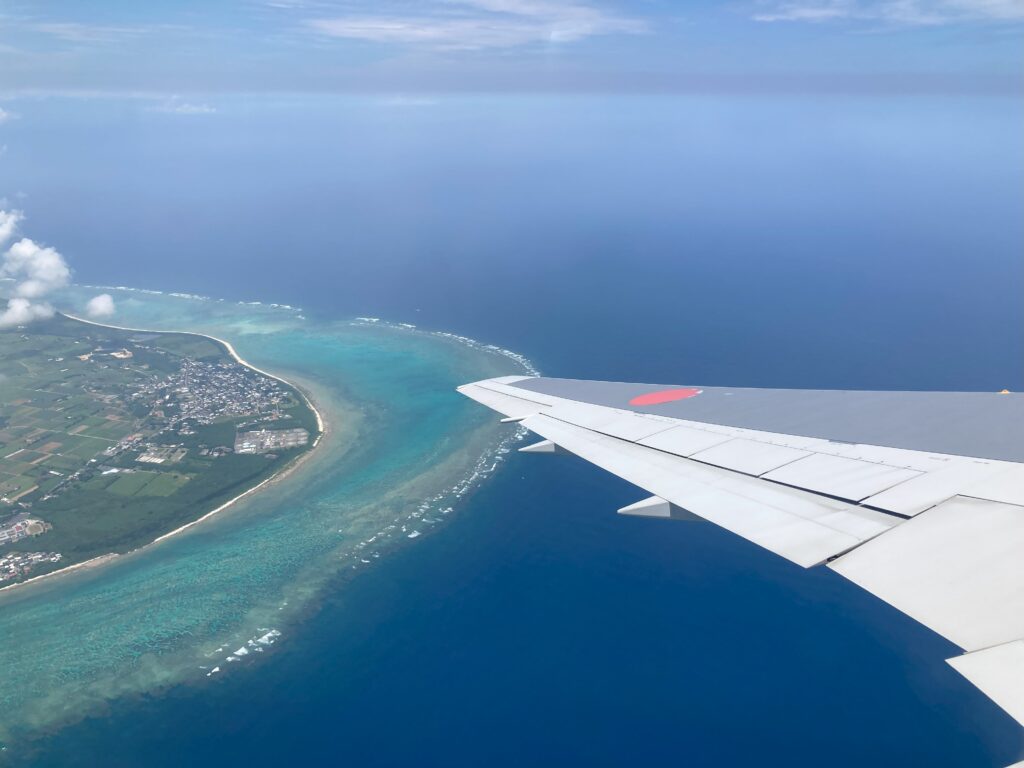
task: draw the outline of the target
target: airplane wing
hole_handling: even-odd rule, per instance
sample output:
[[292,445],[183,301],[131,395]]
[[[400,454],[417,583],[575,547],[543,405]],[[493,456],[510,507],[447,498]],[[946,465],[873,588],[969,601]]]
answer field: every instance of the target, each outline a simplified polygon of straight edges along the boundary
[[957,644],[966,652],[947,662],[1024,725],[1024,433],[1024,395],[1013,393],[886,392],[667,386],[514,376],[485,380],[457,388],[461,392],[544,438],[521,451],[573,453],[654,495],[618,511],[624,514],[709,520],[805,568],[823,564]]

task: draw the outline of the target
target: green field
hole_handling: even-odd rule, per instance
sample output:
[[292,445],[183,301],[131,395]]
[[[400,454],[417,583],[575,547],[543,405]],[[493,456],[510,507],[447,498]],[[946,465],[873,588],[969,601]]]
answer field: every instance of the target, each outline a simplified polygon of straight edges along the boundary
[[[178,373],[184,360],[216,364],[230,362],[224,347],[208,338],[185,334],[135,333],[85,324],[59,315],[28,327],[0,330],[0,524],[12,514],[25,511],[53,525],[46,533],[0,548],[0,555],[11,550],[61,552],[64,566],[105,553],[129,551],[199,516],[266,478],[305,449],[291,449],[272,459],[261,455],[202,455],[214,446],[232,446],[237,424],[253,424],[253,416],[224,418],[197,427],[192,435],[168,430],[160,401],[143,398],[144,388]],[[272,427],[304,426],[316,437],[315,416],[293,389],[278,408]],[[129,436],[154,445],[176,445],[188,449],[181,460],[158,464],[138,462],[142,449],[132,449]],[[128,350],[131,357],[116,359],[110,352]]]
[[126,497],[135,496],[170,496],[191,479],[190,475],[176,472],[158,472],[138,470],[130,473],[94,478],[87,483],[91,490],[103,490],[114,495]]

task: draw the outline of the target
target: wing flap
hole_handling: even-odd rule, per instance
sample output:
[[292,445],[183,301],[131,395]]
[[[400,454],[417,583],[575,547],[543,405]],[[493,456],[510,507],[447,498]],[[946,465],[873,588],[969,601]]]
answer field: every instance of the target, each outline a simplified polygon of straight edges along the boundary
[[993,476],[982,483],[976,483],[964,491],[964,495],[992,500],[1004,503],[1024,506],[1024,464],[1010,464],[1005,471]]
[[920,514],[883,535],[829,563],[829,567],[970,652],[1024,638],[1024,507],[958,496]]
[[766,479],[845,499],[856,502],[920,475],[918,471],[819,453],[810,455],[764,474]]
[[1024,640],[1017,640],[1008,643],[967,654],[947,660],[950,665],[992,699],[1018,721],[1024,723]]
[[987,481],[1006,470],[1009,465],[1002,462],[991,462],[953,457],[946,465],[903,482],[864,499],[863,504],[908,516],[914,516],[956,495],[969,495],[969,489]]
[[702,429],[679,425],[637,441],[643,445],[684,457],[688,457],[698,452],[719,444],[724,443],[732,439],[729,435]]
[[676,425],[677,421],[661,417],[587,405],[563,402],[557,404],[558,416],[560,420],[604,434],[635,442],[668,430]]
[[798,450],[788,447],[741,438],[736,438],[691,455],[691,458],[712,465],[741,472],[749,475],[758,476],[810,455],[807,451]]
[[699,463],[560,421],[546,414],[535,414],[522,421],[524,426],[572,453],[672,503],[721,526],[804,567],[818,564],[883,532],[899,522],[896,518],[797,490],[762,482],[738,473]]

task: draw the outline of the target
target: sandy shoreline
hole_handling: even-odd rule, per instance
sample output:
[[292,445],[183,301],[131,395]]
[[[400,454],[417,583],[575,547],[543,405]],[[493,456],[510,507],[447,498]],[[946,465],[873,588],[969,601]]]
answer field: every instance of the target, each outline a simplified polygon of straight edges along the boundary
[[124,555],[139,552],[181,533],[225,510],[244,498],[275,481],[281,480],[297,468],[311,455],[322,439],[329,432],[329,427],[310,395],[302,388],[284,378],[261,369],[241,358],[231,343],[215,336],[191,331],[170,331],[134,328],[96,322],[62,312],[68,318],[91,325],[132,332],[162,334],[175,333],[195,336],[212,340],[224,347],[234,361],[260,374],[281,382],[298,393],[313,413],[317,422],[318,434],[309,449],[275,473],[198,518],[156,538],[152,541],[126,553],[108,553],[0,588],[2,592],[82,569],[97,567],[114,560]]

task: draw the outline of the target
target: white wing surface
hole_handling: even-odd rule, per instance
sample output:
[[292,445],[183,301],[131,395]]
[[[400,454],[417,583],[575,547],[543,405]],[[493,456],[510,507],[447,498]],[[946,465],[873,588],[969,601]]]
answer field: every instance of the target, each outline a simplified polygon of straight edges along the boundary
[[524,377],[504,377],[463,385],[459,391],[541,436],[544,442],[523,450],[570,452],[646,490],[652,497],[619,511],[625,514],[708,520],[806,568],[824,564],[965,649],[949,663],[1024,725],[1024,435],[1024,395],[1012,393],[883,392],[682,387]]

